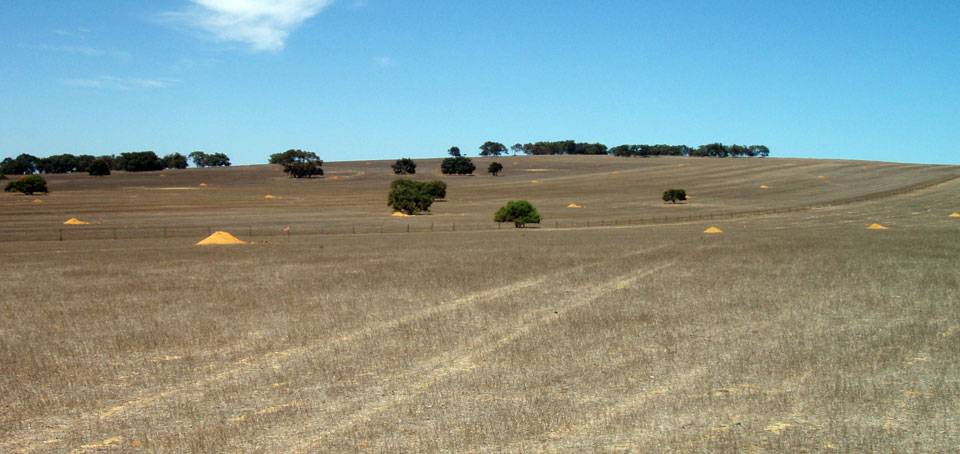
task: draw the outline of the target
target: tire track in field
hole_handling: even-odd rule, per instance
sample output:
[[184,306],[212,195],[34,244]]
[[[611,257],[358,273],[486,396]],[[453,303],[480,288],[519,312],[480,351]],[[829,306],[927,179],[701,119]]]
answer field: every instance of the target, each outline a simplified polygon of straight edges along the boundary
[[[342,345],[385,332],[406,324],[463,308],[486,300],[507,297],[515,292],[556,280],[563,276],[593,266],[615,260],[608,257],[603,259],[576,266],[545,275],[528,278],[500,287],[471,293],[448,302],[435,305],[402,317],[381,321],[337,337],[320,339],[307,345],[241,359],[234,366],[196,381],[155,388],[119,404],[88,411],[76,417],[57,416],[31,421],[28,426],[45,428],[40,430],[25,429],[8,435],[7,440],[0,440],[0,452],[11,450],[28,452],[39,449],[49,449],[52,441],[65,432],[78,427],[90,427],[102,421],[113,419],[134,409],[141,409],[172,397],[193,392],[204,394],[204,389],[210,386],[282,365],[304,356],[334,350]],[[617,257],[624,258],[657,251],[667,246],[661,245]]]
[[[494,331],[478,337],[467,346],[431,358],[400,374],[383,379],[383,383],[405,383],[378,401],[364,405],[361,410],[339,418],[329,426],[322,426],[319,421],[313,420],[311,425],[294,433],[273,434],[269,439],[297,440],[290,444],[269,449],[281,452],[319,452],[325,440],[357,425],[367,422],[390,409],[418,396],[431,387],[450,377],[470,372],[483,365],[482,358],[514,342],[536,328],[552,323],[564,314],[590,304],[610,293],[628,288],[636,282],[677,263],[673,260],[668,262],[627,273],[605,282],[585,289],[581,288],[570,289],[573,295],[559,302],[545,316],[543,307],[523,313],[518,321],[508,328]],[[343,403],[340,407],[355,407],[358,402]],[[328,403],[324,410],[332,408]]]

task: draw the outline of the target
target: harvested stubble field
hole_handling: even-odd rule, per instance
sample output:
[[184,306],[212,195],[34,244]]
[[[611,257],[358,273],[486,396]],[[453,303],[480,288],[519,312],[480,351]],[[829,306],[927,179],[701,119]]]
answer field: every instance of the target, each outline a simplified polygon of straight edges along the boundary
[[[2,196],[0,232],[53,228],[73,216],[123,228],[252,225],[271,233],[284,226],[488,223],[493,211],[508,199],[528,198],[546,218],[542,228],[346,235],[240,236],[254,244],[222,247],[193,247],[202,237],[0,242],[4,273],[0,295],[0,452],[134,451],[281,452],[378,451],[829,451],[950,451],[960,445],[960,220],[948,218],[960,202],[960,168],[814,160],[622,159],[599,157],[504,158],[505,175],[449,178],[448,201],[435,204],[432,216],[392,219],[384,200],[391,176],[388,162],[329,163],[325,180],[293,181],[271,167],[193,170],[107,177],[55,176],[43,205],[13,195]],[[551,221],[665,219],[650,225],[554,229]],[[687,205],[663,205],[659,193],[675,186],[694,196]],[[421,161],[417,178],[435,178],[436,161]],[[724,217],[725,213],[789,208],[792,212]],[[701,233],[711,223],[724,229],[722,236]],[[679,218],[716,214],[708,223]],[[875,221],[890,230],[866,230]]]

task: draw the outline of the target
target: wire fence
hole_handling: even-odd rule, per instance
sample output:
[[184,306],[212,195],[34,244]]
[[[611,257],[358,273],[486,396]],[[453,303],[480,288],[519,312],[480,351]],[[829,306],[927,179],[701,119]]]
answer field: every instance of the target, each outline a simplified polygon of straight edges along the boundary
[[[228,231],[238,236],[257,237],[271,237],[317,235],[358,235],[445,232],[468,232],[512,229],[514,225],[497,223],[435,222],[427,223],[419,219],[410,222],[378,223],[299,223],[282,225],[244,224],[197,226],[126,226],[80,225],[55,228],[0,228],[0,242],[104,240],[185,238],[202,238],[218,230]],[[960,174],[935,179],[899,188],[829,201],[811,205],[698,214],[691,215],[636,218],[574,220],[568,219],[548,220],[532,227],[543,229],[566,229],[658,225],[750,217],[801,212],[814,209],[870,201],[917,191],[958,179]]]

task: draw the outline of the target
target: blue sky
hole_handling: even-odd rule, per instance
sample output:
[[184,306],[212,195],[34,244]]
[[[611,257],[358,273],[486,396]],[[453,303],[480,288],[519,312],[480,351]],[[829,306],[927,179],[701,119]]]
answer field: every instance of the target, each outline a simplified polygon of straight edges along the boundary
[[226,152],[237,163],[263,163],[270,154],[290,148],[310,149],[328,160],[439,156],[453,144],[474,155],[482,141],[518,142],[571,139],[616,145],[626,143],[698,144],[715,142],[769,145],[776,156],[845,158],[959,164],[960,156],[960,2],[845,1],[663,2],[622,1],[280,0],[102,0],[92,1],[4,0],[0,18],[0,154],[113,153],[137,150]]

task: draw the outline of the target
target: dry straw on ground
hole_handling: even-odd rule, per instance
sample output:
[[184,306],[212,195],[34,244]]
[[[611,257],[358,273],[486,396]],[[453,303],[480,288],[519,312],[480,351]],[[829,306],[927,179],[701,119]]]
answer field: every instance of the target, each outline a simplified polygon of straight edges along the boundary
[[90,223],[73,217],[63,222],[64,225],[89,225]]
[[[79,214],[159,234],[158,220],[200,238],[207,229],[246,233],[256,247],[195,247],[182,236],[79,238],[98,229],[63,229],[65,240],[0,241],[4,267],[0,305],[0,452],[132,451],[161,452],[704,452],[953,452],[960,443],[960,312],[957,307],[958,224],[949,219],[960,193],[957,167],[838,162],[813,160],[631,159],[553,156],[516,158],[517,167],[551,168],[535,186],[526,172],[464,178],[440,176],[439,161],[419,161],[417,177],[446,179],[449,200],[431,207],[432,215],[403,219],[395,233],[333,236],[301,233],[312,226],[378,231],[384,223],[384,197],[394,176],[387,162],[325,163],[331,170],[368,171],[364,178],[340,183],[286,179],[277,165],[173,171],[167,179],[118,172],[104,179],[80,175],[49,175],[57,204],[0,203],[0,240],[39,225],[58,232],[60,220]],[[538,207],[549,222],[539,229],[467,230],[460,223],[493,224],[490,217],[505,201],[524,198]],[[663,187],[684,187],[700,196],[696,204],[666,208],[660,199]],[[194,186],[207,180],[217,191],[139,191],[123,189],[162,186]],[[608,221],[648,216],[661,219],[641,226],[593,222],[597,212]],[[891,225],[890,236],[864,232],[865,219]],[[264,203],[257,193],[297,194],[286,203]],[[710,222],[729,230],[725,237],[694,234]],[[810,174],[826,173],[844,185],[810,184]],[[457,231],[429,232],[433,223],[457,222]],[[565,209],[572,199],[589,201],[591,210]],[[756,191],[757,181],[770,181],[778,191]],[[299,234],[276,240],[285,224]],[[794,209],[732,216],[736,211]],[[553,229],[554,220],[578,227]]]

